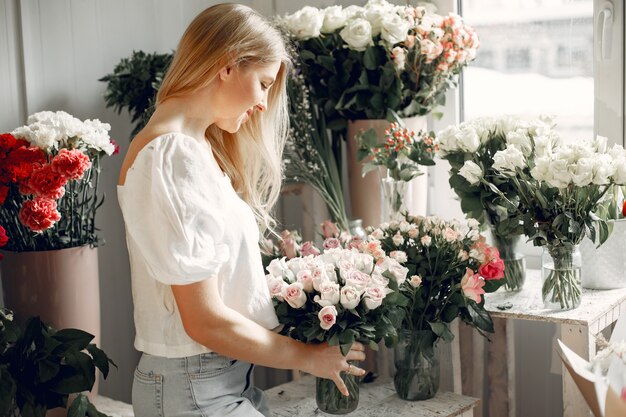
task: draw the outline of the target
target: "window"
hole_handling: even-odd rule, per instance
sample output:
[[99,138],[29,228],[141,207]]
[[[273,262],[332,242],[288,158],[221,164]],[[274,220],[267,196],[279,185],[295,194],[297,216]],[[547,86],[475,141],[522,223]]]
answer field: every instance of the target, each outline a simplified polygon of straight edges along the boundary
[[[437,0],[439,13],[457,12],[462,14],[466,23],[475,28],[482,42],[476,60],[464,70],[460,88],[448,93],[443,119],[430,121],[435,131],[464,120],[487,115],[514,114],[531,117],[544,113],[557,115],[558,130],[562,137],[572,141],[593,137],[598,134],[608,137],[611,143],[624,144],[625,119],[624,104],[625,89],[624,52],[624,3],[620,1],[587,0]],[[445,217],[463,217],[462,213],[448,182],[448,167],[442,162],[432,169],[429,211]],[[609,26],[603,32],[606,8],[611,8]],[[528,254],[538,255],[538,250],[528,247]]]

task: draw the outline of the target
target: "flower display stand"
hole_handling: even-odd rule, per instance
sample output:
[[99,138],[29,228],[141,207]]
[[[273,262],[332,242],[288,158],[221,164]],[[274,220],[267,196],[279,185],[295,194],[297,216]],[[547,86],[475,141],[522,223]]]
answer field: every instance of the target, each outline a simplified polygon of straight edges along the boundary
[[[461,329],[461,369],[464,388],[463,393],[485,398],[486,406],[485,413],[476,414],[485,417],[512,417],[516,416],[515,403],[515,372],[514,325],[517,320],[528,320],[556,324],[560,333],[560,339],[576,353],[584,359],[588,360],[596,354],[595,336],[616,322],[620,314],[626,313],[626,289],[602,290],[583,290],[581,306],[568,311],[554,311],[545,309],[541,297],[541,272],[537,270],[527,270],[526,284],[520,292],[513,293],[500,291],[486,295],[485,307],[490,313],[494,321],[495,333],[489,335],[492,343],[484,343],[487,353],[487,369],[479,362],[478,367],[473,366],[472,359],[478,352],[472,352],[472,342],[471,333]],[[590,417],[590,410],[569,374],[563,371],[563,417]],[[468,390],[465,381],[470,381],[473,387],[482,387],[482,378],[487,378],[485,392]],[[532,384],[538,382],[527,380],[523,384]],[[544,354],[551,355],[552,351]]]
[[[440,392],[434,398],[423,401],[404,401],[397,396],[391,379],[379,379],[373,382],[361,384],[359,405],[357,409],[349,415],[364,417],[379,417],[383,416],[406,417],[450,417],[454,416],[471,417],[473,408],[479,403],[478,399],[447,392]],[[315,378],[308,376],[277,386],[266,391],[269,398],[270,406],[275,417],[309,417],[326,415],[318,410],[315,401]]]

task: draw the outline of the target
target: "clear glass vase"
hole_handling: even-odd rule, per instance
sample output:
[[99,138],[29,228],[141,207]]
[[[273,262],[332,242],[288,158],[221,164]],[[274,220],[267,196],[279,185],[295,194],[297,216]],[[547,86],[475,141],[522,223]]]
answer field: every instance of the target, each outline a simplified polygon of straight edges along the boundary
[[504,263],[505,268],[504,273],[504,277],[505,283],[504,288],[508,291],[520,291],[523,287],[526,277],[526,267],[525,256],[518,252],[517,248],[521,239],[521,235],[500,236],[496,234],[492,227],[491,234],[494,246],[498,249],[500,256]]
[[567,244],[558,246],[548,245],[543,248],[542,261],[542,274],[543,278],[542,293],[542,297],[545,307],[552,310],[569,310],[578,307],[581,302],[582,289],[581,272],[582,261],[578,245]]
[[430,399],[435,396],[439,388],[440,367],[433,340],[436,340],[431,331],[414,331],[402,329],[398,334],[398,341],[394,351],[396,372],[394,378],[394,384],[397,394],[401,399],[413,401]]
[[407,211],[407,195],[409,187],[409,183],[401,180],[396,180],[389,176],[381,179],[381,223],[391,222],[392,221],[399,221],[404,218],[403,213]]
[[[316,402],[319,409],[325,413],[338,415],[341,414],[347,414],[353,411],[357,408],[359,400],[359,389],[360,377],[342,372],[341,376],[349,392],[349,396],[344,396],[337,388],[335,384],[332,380],[321,378],[316,378]],[[358,366],[358,362],[350,361],[353,366]]]

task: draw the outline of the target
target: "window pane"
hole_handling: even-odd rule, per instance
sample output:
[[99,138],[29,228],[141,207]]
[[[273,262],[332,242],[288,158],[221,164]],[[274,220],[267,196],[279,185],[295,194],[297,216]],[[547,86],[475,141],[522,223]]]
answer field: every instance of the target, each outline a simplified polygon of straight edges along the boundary
[[557,115],[558,130],[565,139],[574,140],[593,136],[594,83],[593,78],[593,0],[462,0],[462,11],[465,21],[474,27],[481,42],[476,61],[464,70],[463,110],[465,120],[477,117],[510,114],[532,117],[543,112]]

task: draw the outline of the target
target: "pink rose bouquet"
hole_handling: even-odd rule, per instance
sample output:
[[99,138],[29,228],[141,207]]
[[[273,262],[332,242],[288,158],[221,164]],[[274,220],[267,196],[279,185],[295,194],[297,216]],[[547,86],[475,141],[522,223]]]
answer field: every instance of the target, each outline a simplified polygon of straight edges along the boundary
[[[420,217],[406,216],[402,221],[383,224],[378,228],[369,228],[370,237],[380,242],[383,250],[403,263],[409,269],[408,278],[400,287],[400,292],[410,300],[405,309],[405,318],[403,328],[413,331],[430,331],[433,345],[439,337],[447,341],[452,340],[453,335],[448,326],[457,317],[480,331],[493,332],[493,324],[488,312],[484,308],[484,294],[495,291],[501,286],[504,275],[504,264],[500,257],[497,249],[486,244],[478,229],[479,223],[472,219],[466,223],[455,220],[448,221],[435,217]],[[406,259],[399,258],[397,253],[406,254]]]
[[10,238],[4,249],[17,252],[61,249],[89,244],[97,245],[99,240],[96,234],[95,219],[96,211],[103,201],[103,196],[98,194],[98,180],[100,172],[100,158],[115,153],[115,144],[108,135],[110,126],[97,120],[79,120],[64,112],[54,112],[44,111],[30,116],[26,124],[10,133],[0,135],[0,223]]
[[[396,307],[403,302],[398,290],[406,279],[408,270],[395,259],[387,256],[382,252],[379,241],[359,242],[353,239],[345,245],[352,243],[352,247],[329,247],[317,255],[275,259],[267,267],[267,282],[279,320],[284,326],[282,333],[305,342],[327,342],[332,345],[340,345],[342,352],[347,353],[353,343],[357,341],[376,349],[379,341],[384,339],[391,344],[396,336],[396,329],[402,320],[402,310]],[[326,241],[340,242],[337,238],[329,237]]]

